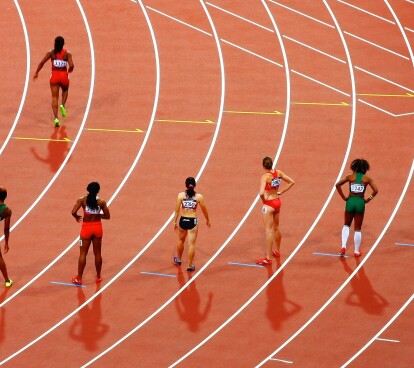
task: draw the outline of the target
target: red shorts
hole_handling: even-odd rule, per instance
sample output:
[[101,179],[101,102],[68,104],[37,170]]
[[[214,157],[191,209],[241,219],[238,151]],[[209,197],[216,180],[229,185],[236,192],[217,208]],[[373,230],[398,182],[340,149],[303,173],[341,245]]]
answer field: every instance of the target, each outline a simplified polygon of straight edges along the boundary
[[273,199],[264,201],[264,205],[270,206],[270,207],[274,208],[276,212],[279,212],[281,207],[281,202],[279,198],[277,198]]
[[68,88],[69,86],[69,81],[68,72],[66,71],[52,70],[50,80],[50,84],[59,84],[60,86]]
[[95,222],[83,222],[80,234],[80,237],[86,239],[90,239],[93,237],[101,238],[103,235],[103,231],[102,224],[99,220]]

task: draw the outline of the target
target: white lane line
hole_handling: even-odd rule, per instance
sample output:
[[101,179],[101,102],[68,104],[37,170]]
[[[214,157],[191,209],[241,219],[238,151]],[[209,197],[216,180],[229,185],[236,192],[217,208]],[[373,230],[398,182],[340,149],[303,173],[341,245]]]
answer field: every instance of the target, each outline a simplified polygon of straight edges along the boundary
[[146,8],[152,11],[179,23],[184,25],[193,29],[209,36],[212,36],[212,34],[205,31],[192,25],[173,17],[167,14],[160,11],[149,6],[146,6]]
[[389,321],[376,335],[353,356],[343,365],[342,364],[341,368],[345,368],[346,367],[351,363],[360,355],[376,340],[378,340],[378,337],[392,324],[409,305],[413,300],[414,298],[414,293],[399,310]]
[[294,73],[312,81],[316,83],[324,86],[335,91],[348,97],[350,97],[350,94],[347,93],[329,85],[322,82],[299,72],[292,69],[292,73]]
[[[176,366],[211,339],[225,327],[243,311],[262,292],[285,267],[301,248],[316,226],[326,209],[336,190],[335,186],[333,186],[329,195],[319,214],[301,241],[282,265],[249,299],[246,303],[242,306],[230,317],[214,331],[198,344],[169,367],[171,368]],[[352,120],[350,134],[347,148],[342,165],[335,182],[342,176],[348,160],[355,130],[356,114],[355,100],[356,98],[355,82],[350,55],[343,37],[342,33],[340,33],[341,38],[345,48],[349,65],[349,71],[351,79],[352,89],[352,97],[353,101],[352,106]],[[262,3],[271,19],[283,51],[283,41],[271,12],[265,1],[266,0],[261,0]],[[284,51],[283,53],[287,73],[288,67],[288,63]],[[290,87],[290,83],[289,74],[286,75],[289,82],[288,86]],[[264,362],[273,357],[274,356],[269,356]],[[252,204],[256,204],[259,197],[256,197],[256,201]],[[246,215],[250,213],[252,207],[251,207]],[[287,115],[289,115],[289,111],[287,108]],[[289,90],[289,97],[290,95],[290,88]]]
[[393,117],[398,117],[414,115],[414,112],[404,113],[399,114],[395,114],[377,106],[361,99],[358,99],[358,101],[369,106],[373,108],[389,115]]
[[371,45],[378,48],[383,50],[389,53],[393,54],[406,60],[410,60],[410,58],[406,56],[393,51],[382,46],[372,42],[360,37],[353,34],[349,32],[344,31],[344,33],[363,42]]
[[329,24],[318,19],[310,16],[304,13],[298,11],[285,5],[279,3],[273,0],[268,0],[269,2],[284,8],[300,15],[307,18],[324,25],[331,28],[335,28],[333,25]]
[[406,243],[402,243],[396,242],[395,245],[402,246],[409,246],[414,247],[414,244]]
[[17,0],[14,0],[15,5],[19,15],[23,30],[24,34],[26,49],[26,73],[24,86],[22,96],[18,110],[15,119],[9,132],[7,136],[0,149],[0,157],[11,138],[17,125],[19,119],[25,102],[27,93],[30,76],[30,47],[28,35],[26,26],[24,18]]
[[337,1],[355,9],[359,11],[367,14],[374,17],[384,21],[391,24],[395,24],[394,22],[385,18],[370,12],[354,5],[348,3],[342,0],[337,0]]
[[399,19],[394,11],[392,7],[389,3],[388,0],[384,0],[394,19],[402,35],[407,48],[409,52],[412,64],[414,67],[414,58],[413,51],[411,47],[411,45],[403,28]]
[[330,54],[324,52],[320,50],[310,46],[297,40],[290,37],[284,35],[285,38],[291,41],[301,45],[314,51],[326,56],[342,63],[346,63],[345,61],[334,56]]
[[406,0],[406,2],[408,2],[414,4],[414,1],[410,0]]
[[387,339],[377,337],[376,340],[386,342],[396,343],[400,343],[400,341],[399,340]]
[[271,360],[276,361],[288,364],[293,364],[293,361],[284,360],[280,359],[272,358],[268,360]]
[[[377,247],[380,242],[389,228],[404,198],[407,191],[413,175],[414,169],[414,159],[412,165],[407,178],[406,182],[399,199],[388,221],[377,239],[369,251],[352,273],[337,290],[324,304],[314,315],[287,340],[268,357],[260,363],[257,367],[261,367],[267,360],[275,355],[288,345],[291,342],[311,324],[332,302],[340,293],[351,281],[354,277],[368,260]],[[385,328],[380,331],[382,333]],[[379,332],[378,337],[381,334]]]
[[221,41],[234,47],[241,50],[246,52],[259,58],[269,62],[283,68],[283,65],[280,64],[272,60],[262,56],[258,54],[244,48],[228,41],[223,39],[221,39]]
[[242,20],[256,26],[261,28],[269,32],[274,32],[273,30],[262,25],[258,23],[252,21],[248,19],[236,14],[222,8],[218,6],[208,2],[206,2],[206,4],[221,11],[234,17]]
[[[160,307],[142,322],[127,334],[92,360],[86,363],[82,368],[87,367],[101,357],[110,351],[137,331],[148,322],[175,300],[190,284],[196,280],[199,275],[212,263],[223,250],[235,235],[244,223],[254,208],[260,196],[257,196],[241,221],[229,237],[216,252],[194,276]],[[281,152],[285,140],[290,112],[290,81],[288,68],[286,68],[285,73],[286,73],[287,93],[287,103],[284,128],[278,150],[275,159],[275,163],[276,163]],[[219,39],[213,22],[206,6],[202,0],[199,0],[208,18],[212,28],[219,52],[221,64],[222,73],[224,73],[224,62],[223,62]],[[288,65],[285,49],[284,50],[282,39],[278,31],[277,32],[278,38],[282,48],[282,52],[286,65]],[[221,104],[220,113],[220,117],[219,121],[221,122],[221,115],[224,107]],[[275,23],[273,19],[271,23]],[[224,98],[221,102],[224,103]],[[173,215],[171,215],[170,220],[171,220]]]
[[412,32],[414,33],[414,30],[407,27],[404,27],[407,31]]

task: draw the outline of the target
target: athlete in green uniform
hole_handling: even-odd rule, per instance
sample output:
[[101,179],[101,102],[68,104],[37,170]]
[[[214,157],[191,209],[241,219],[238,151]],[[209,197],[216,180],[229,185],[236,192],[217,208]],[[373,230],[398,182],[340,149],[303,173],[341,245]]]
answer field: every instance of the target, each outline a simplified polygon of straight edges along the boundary
[[[350,167],[353,173],[341,179],[336,185],[337,190],[342,199],[346,201],[344,226],[342,230],[342,246],[340,254],[344,255],[346,251],[346,246],[352,222],[354,219],[354,253],[355,257],[359,257],[361,254],[360,248],[362,237],[361,231],[365,210],[365,204],[371,201],[378,194],[378,188],[369,176],[365,175],[370,167],[368,161],[361,159],[356,159],[351,163]],[[343,192],[341,186],[348,182],[349,184],[349,194],[347,198]],[[366,200],[364,196],[367,186],[371,186],[372,192],[371,194]]]
[[[0,186],[0,221],[4,221],[4,236],[5,240],[4,253],[7,253],[9,249],[8,240],[9,240],[10,218],[11,220],[12,211],[7,206],[4,202],[7,196],[7,192],[6,188]],[[8,276],[7,269],[1,253],[0,251],[0,270],[2,273],[5,280],[5,286],[9,287],[14,283]]]

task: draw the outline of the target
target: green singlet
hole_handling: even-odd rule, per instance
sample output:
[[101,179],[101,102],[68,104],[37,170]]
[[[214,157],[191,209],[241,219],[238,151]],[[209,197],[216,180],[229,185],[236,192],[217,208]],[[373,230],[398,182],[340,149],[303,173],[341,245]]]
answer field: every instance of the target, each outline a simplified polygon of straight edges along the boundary
[[4,220],[3,219],[3,216],[2,218],[1,214],[3,211],[7,206],[6,204],[1,204],[0,207],[0,221]]
[[350,183],[350,192],[351,194],[347,200],[346,203],[345,211],[349,213],[364,213],[365,209],[365,200],[363,196],[365,192],[366,186],[362,181],[364,174],[360,173],[356,173],[356,179],[354,183]]

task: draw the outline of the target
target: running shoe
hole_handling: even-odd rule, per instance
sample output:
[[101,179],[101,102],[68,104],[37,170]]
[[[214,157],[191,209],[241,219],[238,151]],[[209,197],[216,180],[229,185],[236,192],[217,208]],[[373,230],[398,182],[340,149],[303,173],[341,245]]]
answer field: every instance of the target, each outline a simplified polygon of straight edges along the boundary
[[272,255],[277,258],[280,257],[280,253],[275,250],[272,250]]
[[55,127],[60,127],[60,122],[58,118],[56,118],[55,117],[54,122]]
[[72,283],[76,285],[82,285],[82,281],[78,276],[74,276],[72,279]]
[[13,284],[13,282],[10,278],[9,280],[5,282],[5,286],[8,288],[12,286]]
[[63,106],[65,105],[60,105],[59,107],[62,117],[66,118],[67,114],[67,111],[65,107]]
[[360,252],[354,252],[354,256],[357,257],[359,257],[363,254]]
[[346,248],[344,247],[342,247],[339,254],[341,255],[339,256],[344,256],[346,252]]
[[176,265],[181,265],[181,260],[176,256],[174,256],[173,260]]
[[96,277],[96,283],[101,283],[102,281],[102,276],[98,277]]
[[256,264],[263,265],[271,265],[272,261],[270,259],[266,258],[261,258],[263,259],[258,259],[256,262]]
[[195,266],[193,264],[192,266],[187,268],[187,272],[193,272],[195,270]]

